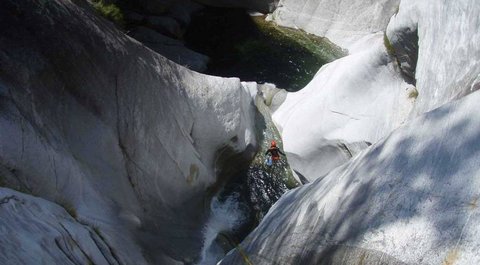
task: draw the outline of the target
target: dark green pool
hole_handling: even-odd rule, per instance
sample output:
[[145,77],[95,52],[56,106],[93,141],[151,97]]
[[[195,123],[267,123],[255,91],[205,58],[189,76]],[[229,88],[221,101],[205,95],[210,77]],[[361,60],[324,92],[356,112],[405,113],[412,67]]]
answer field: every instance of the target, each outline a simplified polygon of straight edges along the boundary
[[190,48],[207,55],[212,59],[206,73],[226,77],[238,77],[243,81],[255,81],[259,83],[267,82],[276,84],[278,87],[293,91],[301,89],[310,81],[321,66],[345,55],[341,49],[325,39],[297,30],[280,27],[271,22],[266,22],[263,16],[250,17],[243,9],[207,8],[195,15],[185,35],[185,40]]

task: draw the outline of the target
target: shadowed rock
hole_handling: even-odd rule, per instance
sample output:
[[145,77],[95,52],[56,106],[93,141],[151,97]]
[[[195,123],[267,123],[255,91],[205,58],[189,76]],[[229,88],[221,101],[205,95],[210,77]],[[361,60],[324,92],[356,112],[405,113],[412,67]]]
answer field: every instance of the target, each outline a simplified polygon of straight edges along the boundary
[[373,145],[346,164],[331,171],[327,176],[289,192],[276,203],[256,230],[247,237],[239,247],[225,258],[221,264],[244,264],[245,256],[253,264],[466,264],[476,264],[480,262],[477,245],[480,237],[478,201],[480,184],[478,166],[480,162],[480,116],[477,109],[480,93],[476,92],[460,100],[450,103],[424,115],[395,131],[385,139]]
[[[208,188],[218,181],[216,174],[224,165],[216,163],[218,150],[228,147],[242,159],[248,159],[256,144],[253,130],[254,108],[250,92],[235,78],[226,79],[201,75],[184,68],[153,52],[116,29],[112,24],[101,18],[83,1],[55,0],[51,1],[7,0],[0,3],[0,22],[4,25],[0,30],[0,160],[3,183],[55,202],[65,202],[74,209],[82,223],[97,226],[121,264],[174,264],[178,262],[191,262],[199,256],[203,238],[201,231],[208,209]],[[0,256],[0,263],[8,263],[6,256]],[[13,254],[22,257],[21,251]],[[249,152],[240,155],[248,147]]]

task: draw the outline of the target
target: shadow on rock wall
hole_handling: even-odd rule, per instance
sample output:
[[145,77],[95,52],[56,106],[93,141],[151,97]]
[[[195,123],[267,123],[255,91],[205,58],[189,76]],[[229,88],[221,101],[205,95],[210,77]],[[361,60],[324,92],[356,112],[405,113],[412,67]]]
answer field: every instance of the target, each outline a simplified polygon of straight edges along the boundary
[[[417,263],[438,264],[454,256],[458,259],[457,251],[463,248],[462,258],[468,262],[476,261],[474,245],[479,232],[471,225],[479,219],[477,203],[479,196],[478,165],[480,161],[480,116],[476,114],[475,105],[480,97],[479,93],[435,110],[397,130],[385,140],[374,145],[351,162],[334,170],[325,178],[288,193],[275,205],[257,230],[244,240],[243,246],[253,264],[355,264],[359,262]],[[243,258],[235,252],[226,257],[223,264],[241,264]]]

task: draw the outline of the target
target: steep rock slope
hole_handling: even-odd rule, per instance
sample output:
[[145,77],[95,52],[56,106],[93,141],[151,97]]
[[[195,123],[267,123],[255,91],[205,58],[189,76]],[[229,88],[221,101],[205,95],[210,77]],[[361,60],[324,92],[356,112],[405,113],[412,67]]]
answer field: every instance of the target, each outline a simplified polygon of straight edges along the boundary
[[[387,29],[387,35],[394,47],[406,47],[411,49],[397,51],[399,59],[408,58],[418,59],[414,68],[417,88],[419,94],[413,115],[417,115],[430,110],[452,100],[463,96],[480,89],[480,35],[480,6],[477,0],[464,0],[452,2],[445,2],[432,0],[424,1],[402,0],[399,13],[393,17]],[[416,35],[418,35],[418,51],[411,48],[412,41]]]
[[2,227],[0,258],[4,264],[109,264],[121,264],[116,255],[105,242],[100,232],[95,228],[78,222],[61,207],[48,201],[0,187],[0,214]]
[[479,91],[464,98],[432,111],[393,132],[389,137],[374,145],[346,164],[332,171],[325,177],[288,193],[277,202],[256,230],[247,237],[238,249],[243,251],[241,256],[237,251],[231,252],[221,264],[242,264],[247,256],[251,264],[447,264],[478,264],[480,260],[478,253],[480,242],[480,212],[478,206],[480,183],[480,172],[478,168],[480,161],[480,116],[478,112]]
[[380,33],[364,37],[351,46],[351,55],[323,67],[317,74],[313,81],[302,91],[288,94],[284,103],[279,107],[274,116],[274,120],[282,129],[286,151],[290,153],[293,168],[302,173],[311,174],[308,179],[315,179],[347,160],[348,156],[339,156],[341,150],[335,147],[339,142],[347,145],[364,141],[374,143],[391,132],[403,122],[451,100],[460,97],[478,89],[480,70],[480,52],[478,47],[480,22],[479,18],[480,6],[473,1],[463,0],[454,4],[435,1],[425,2],[406,1],[402,2],[399,13],[393,17],[383,41]]
[[[237,248],[243,252],[233,251],[224,259],[223,264],[241,264],[246,258],[253,264],[473,264],[480,263],[478,256],[479,234],[478,224],[480,216],[478,209],[480,150],[479,146],[480,117],[477,106],[480,99],[478,88],[478,33],[480,6],[474,1],[463,0],[452,3],[443,1],[405,1],[400,5],[400,11],[390,24],[384,43],[397,70],[392,74],[370,75],[371,80],[358,80],[349,84],[351,91],[365,91],[365,87],[375,87],[381,80],[413,74],[402,85],[407,86],[408,103],[393,104],[390,111],[380,113],[381,106],[395,103],[396,93],[370,94],[371,102],[366,101],[361,94],[345,96],[341,85],[338,94],[332,89],[332,98],[344,103],[343,108],[354,110],[347,113],[350,118],[338,130],[334,127],[318,134],[307,129],[297,131],[296,139],[313,139],[301,144],[296,150],[321,148],[324,135],[337,139],[381,139],[349,162],[332,170],[325,176],[284,196],[272,209],[257,229]],[[302,96],[288,95],[275,114],[285,133],[294,128],[309,128],[316,120],[327,125],[337,120],[328,108],[334,100],[317,98],[316,112],[300,112],[287,116],[287,106],[292,112],[315,95],[313,90]],[[372,56],[367,56],[366,66],[353,72],[347,67],[336,73],[342,79],[338,83],[349,82],[351,77],[372,66]],[[359,124],[355,117],[360,113],[355,104],[364,104],[361,109],[376,110],[377,115],[371,120],[365,119]],[[322,85],[328,86],[334,72],[328,78],[321,75],[341,61],[322,67],[316,78],[323,78],[318,86],[319,94]],[[351,50],[352,55],[341,60],[347,60],[367,50],[360,40]],[[318,155],[307,166],[321,167],[323,158]],[[398,86],[398,82],[385,85],[384,91]],[[377,50],[378,39],[370,43],[371,50]],[[304,116],[302,125],[294,122]],[[403,121],[404,125],[395,129]],[[382,121],[389,126],[382,126]]]
[[299,28],[316,35],[326,37],[339,46],[349,49],[352,44],[363,37],[372,33],[384,30],[391,16],[397,11],[400,0],[364,0],[360,1],[352,0],[322,0],[318,1],[306,0],[281,0],[277,8],[271,17],[279,25],[288,27]]
[[0,20],[3,26],[0,31],[0,171],[3,184],[47,199],[74,209],[80,222],[98,227],[122,264],[171,263],[175,260],[190,261],[198,257],[202,243],[201,231],[206,211],[207,189],[217,181],[216,174],[223,166],[215,161],[218,151],[231,155],[247,150],[244,156],[249,156],[255,145],[253,130],[254,110],[250,93],[237,79],[226,79],[201,75],[174,64],[118,31],[108,22],[96,16],[84,1],[57,0],[53,1],[8,0],[0,2]]
[[393,59],[388,53],[383,43],[383,34],[379,33],[367,37],[359,42],[351,55],[335,61],[322,67],[312,81],[303,89],[294,93],[288,93],[285,100],[275,112],[273,118],[280,130],[284,141],[284,147],[292,167],[308,179],[313,180],[324,175],[332,169],[345,162],[370,143],[374,143],[399,126],[406,118],[414,101],[408,97],[410,85],[404,82]]

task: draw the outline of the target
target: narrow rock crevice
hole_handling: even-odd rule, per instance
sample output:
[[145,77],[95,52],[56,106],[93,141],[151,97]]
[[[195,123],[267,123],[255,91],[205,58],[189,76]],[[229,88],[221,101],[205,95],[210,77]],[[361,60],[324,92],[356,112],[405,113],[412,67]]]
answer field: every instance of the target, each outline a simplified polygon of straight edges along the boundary
[[[86,253],[75,239],[68,229],[61,223],[59,223],[60,226],[65,232],[68,237],[70,243],[71,241],[72,245],[71,247],[76,247],[83,255],[86,259],[89,264],[94,264],[91,257]],[[67,250],[60,249],[65,255],[67,251]],[[76,263],[81,265],[83,263],[79,262],[76,262]],[[67,246],[68,244],[69,243],[64,244]],[[57,246],[59,246],[58,243]],[[71,252],[70,255],[72,255]]]
[[416,68],[418,59],[419,45],[418,28],[417,24],[414,28],[405,26],[400,28],[396,28],[395,31],[389,31],[385,32],[384,39],[384,43],[390,55],[394,57],[397,64],[403,77],[406,82],[415,86],[416,84]]
[[419,50],[418,41],[419,41],[418,34],[418,29],[413,30],[405,29],[405,31],[397,32],[397,41],[393,42],[392,44],[396,52],[397,61],[399,62],[399,66],[402,74],[406,82],[416,86],[416,78],[415,74],[418,57],[418,48]]
[[20,201],[18,200],[20,199],[16,198],[13,194],[12,196],[8,196],[1,199],[0,200],[0,205],[5,204],[10,202],[10,200]]
[[124,264],[118,256],[113,248],[108,244],[106,239],[102,236],[100,231],[96,228],[95,227],[91,228],[90,226],[90,230],[89,232],[92,239],[102,254],[110,264],[120,264],[120,265]]

